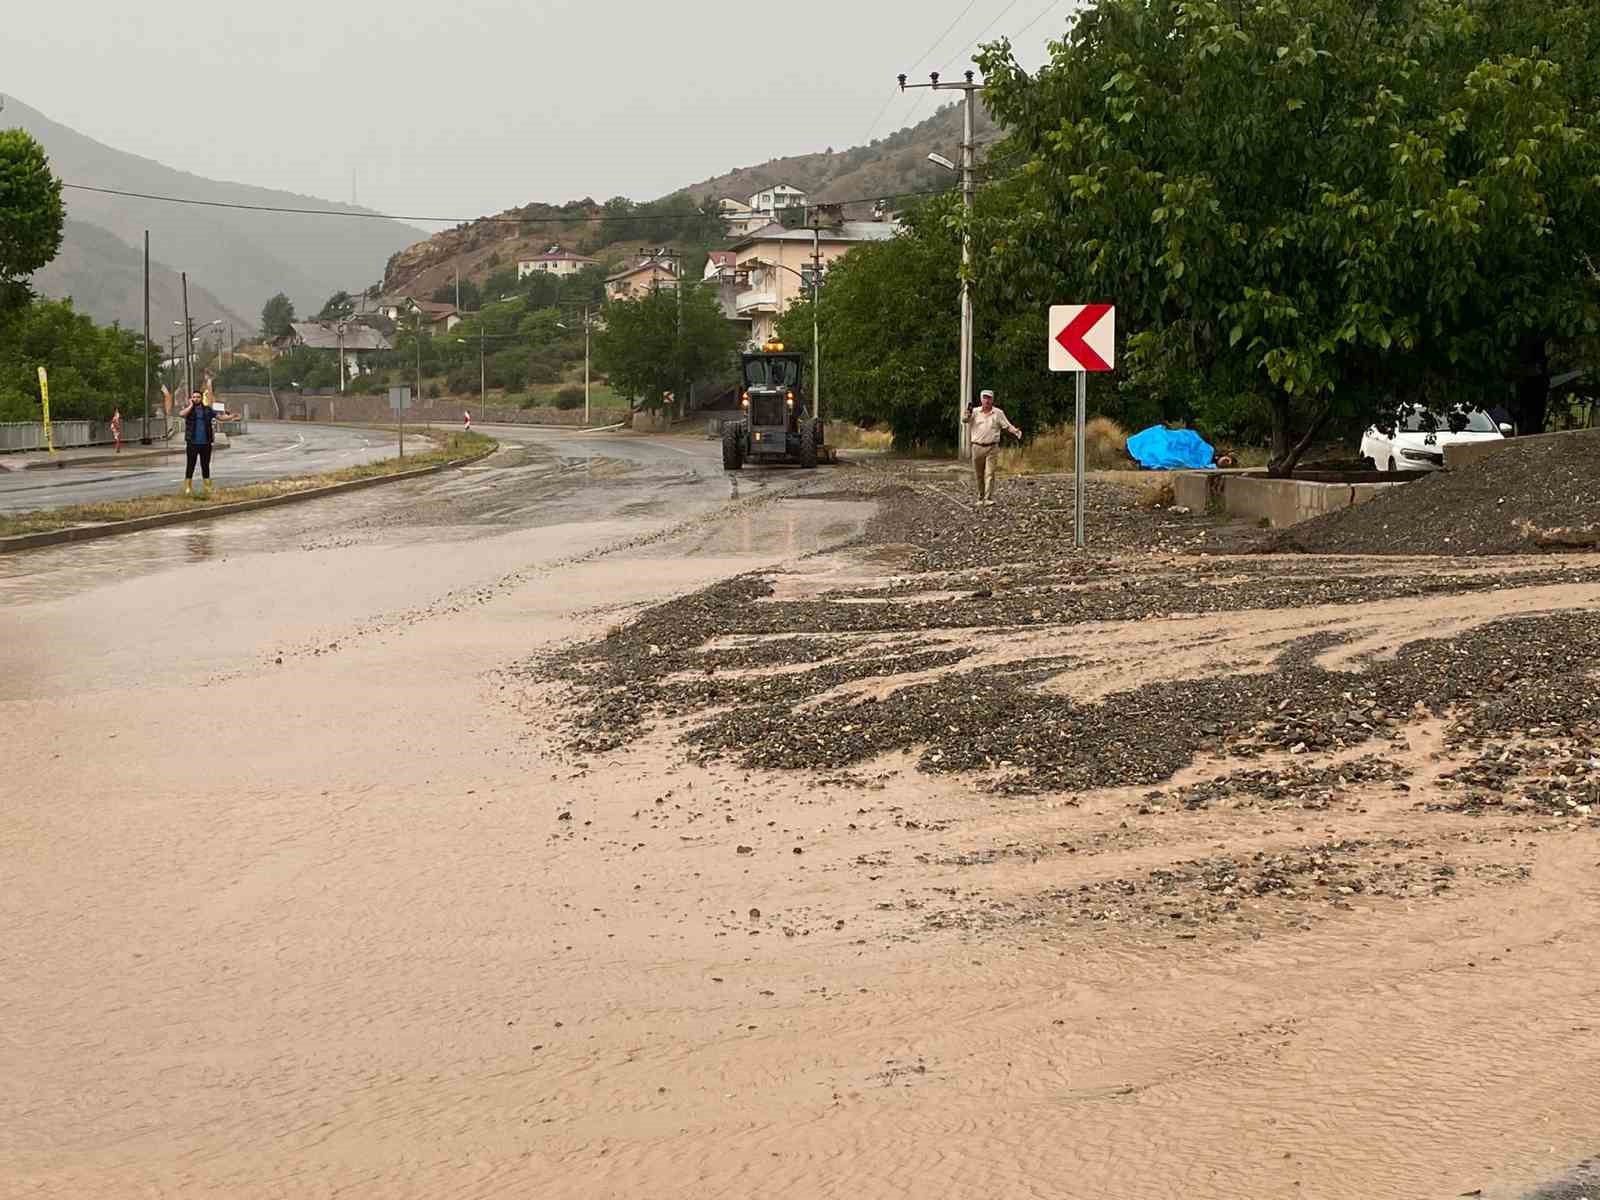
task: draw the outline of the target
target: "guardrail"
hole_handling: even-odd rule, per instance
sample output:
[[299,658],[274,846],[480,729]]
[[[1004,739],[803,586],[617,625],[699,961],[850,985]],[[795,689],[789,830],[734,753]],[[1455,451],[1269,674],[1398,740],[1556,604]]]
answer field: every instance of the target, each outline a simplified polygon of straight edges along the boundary
[[[109,422],[83,419],[51,421],[53,438],[47,441],[43,422],[14,422],[0,423],[0,452],[11,452],[47,449],[52,439],[56,450],[113,444]],[[139,441],[145,436],[143,416],[123,418],[123,439],[125,443]],[[167,435],[164,417],[157,415],[150,419],[149,436],[160,439]]]

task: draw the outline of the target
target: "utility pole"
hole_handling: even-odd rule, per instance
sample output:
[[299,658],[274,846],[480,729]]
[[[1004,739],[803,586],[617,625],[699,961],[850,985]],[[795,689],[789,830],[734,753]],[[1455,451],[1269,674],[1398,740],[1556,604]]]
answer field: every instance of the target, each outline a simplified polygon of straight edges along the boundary
[[970,286],[972,263],[971,223],[975,192],[974,170],[975,162],[975,96],[985,86],[974,81],[975,72],[969,70],[964,73],[964,82],[941,82],[938,72],[930,73],[930,83],[908,85],[904,74],[897,76],[901,90],[928,88],[932,90],[961,90],[964,94],[963,139],[961,149],[961,183],[963,195],[964,221],[962,252],[960,329],[960,399],[958,405],[958,457],[970,456],[970,438],[966,415],[973,392],[973,319]]
[[459,266],[455,270],[455,305],[458,315],[461,309],[460,280]]
[[192,348],[193,333],[187,297],[187,279],[185,271],[181,275],[184,318],[185,348],[185,385],[190,399],[193,395]]
[[813,245],[812,299],[813,319],[813,421],[820,420],[820,332],[819,309],[821,269],[819,209],[813,208],[812,213]]
[[151,347],[150,338],[150,284],[149,261],[149,230],[144,231],[143,307],[144,357],[145,361],[144,378],[144,417],[142,429],[141,444],[147,445],[151,443],[149,426],[151,401],[151,382],[149,356]]
[[[422,369],[421,365],[422,359],[421,349],[422,329],[422,312],[420,306],[416,306],[416,379],[417,383],[416,390],[417,401],[420,405],[422,398]],[[402,433],[402,452],[403,456],[403,431]]]
[[589,306],[585,304],[584,313],[585,357],[584,374],[584,395],[585,399],[584,418],[584,425],[586,429],[591,423],[590,406],[590,311]]
[[[648,255],[653,260],[667,259],[671,261],[677,299],[677,320],[676,339],[681,358],[683,327],[683,313],[684,299],[680,252],[670,248],[643,248],[640,253]],[[692,402],[693,380],[686,381],[686,404]],[[658,291],[659,280],[652,273],[652,290]]]

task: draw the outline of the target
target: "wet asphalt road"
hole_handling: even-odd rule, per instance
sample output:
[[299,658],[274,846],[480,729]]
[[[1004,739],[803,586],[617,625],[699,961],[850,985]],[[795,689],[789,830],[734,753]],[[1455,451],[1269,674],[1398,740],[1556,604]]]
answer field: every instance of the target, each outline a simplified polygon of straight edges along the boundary
[[[559,544],[577,549],[714,515],[730,503],[791,489],[816,474],[787,467],[748,468],[734,476],[721,470],[719,448],[707,439],[580,432],[523,426],[479,426],[502,443],[500,452],[468,467],[354,493],[215,520],[144,531],[108,539],[0,555],[0,605],[55,599],[129,578],[216,559],[259,554],[281,556],[276,570],[287,586],[304,586],[319,573],[292,554],[297,551],[467,542],[562,526]],[[795,550],[808,531],[796,530],[788,539],[740,547],[745,551],[770,548],[774,556]],[[342,436],[351,453],[359,452],[363,431],[310,429]],[[421,592],[448,586],[452,580],[419,580]],[[299,424],[275,429],[306,432]],[[219,467],[217,477],[232,478]]]
[[[351,428],[252,420],[250,434],[233,437],[230,445],[214,453],[212,468],[215,483],[230,485],[250,484],[291,476],[319,473],[386,459],[397,453],[396,437],[388,433]],[[0,512],[13,513],[81,504],[120,500],[175,490],[183,483],[185,460],[181,439],[173,453],[155,459],[133,457],[139,446],[129,446],[129,463],[0,473]]]

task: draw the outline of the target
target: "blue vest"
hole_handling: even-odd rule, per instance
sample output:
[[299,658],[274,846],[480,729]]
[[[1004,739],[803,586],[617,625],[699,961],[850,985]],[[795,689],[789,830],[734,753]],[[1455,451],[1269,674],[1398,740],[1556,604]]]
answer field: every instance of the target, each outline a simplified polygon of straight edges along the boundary
[[208,406],[196,401],[185,418],[186,434],[186,442],[190,445],[214,445],[214,427],[215,411]]

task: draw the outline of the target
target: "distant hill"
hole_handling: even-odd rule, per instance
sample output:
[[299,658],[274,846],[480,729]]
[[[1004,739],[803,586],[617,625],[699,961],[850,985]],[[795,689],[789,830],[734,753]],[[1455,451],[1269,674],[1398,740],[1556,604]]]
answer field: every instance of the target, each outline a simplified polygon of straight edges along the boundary
[[[958,161],[962,127],[961,108],[949,105],[922,122],[857,148],[781,158],[730,172],[681,189],[671,195],[686,195],[698,203],[724,196],[745,200],[765,186],[784,182],[808,191],[820,202],[906,195],[953,186],[957,177],[926,159],[931,151]],[[480,283],[493,271],[545,250],[551,244],[598,257],[609,267],[632,255],[642,240],[656,245],[671,239],[634,233],[615,241],[617,225],[600,222],[601,208],[591,198],[559,206],[535,202],[496,216],[540,219],[544,224],[521,226],[502,220],[480,219],[422,240],[392,256],[384,273],[384,290],[427,296],[459,274]],[[980,105],[975,133],[980,150],[1000,136],[992,120]],[[850,206],[847,216],[866,216],[871,210],[870,202]]]
[[[98,226],[69,219],[65,226],[62,251],[51,264],[31,278],[36,291],[53,298],[72,298],[75,309],[106,325],[116,322],[137,332],[141,327],[143,312],[143,247],[133,248]],[[153,341],[163,342],[183,315],[181,279],[178,275],[151,256],[151,332]],[[189,287],[189,312],[197,325],[216,319],[234,322],[234,333],[241,338],[257,329],[259,310],[253,315],[232,310],[209,291],[191,280]]]
[[[744,201],[764,187],[785,183],[809,193],[814,201],[825,203],[936,190],[956,184],[956,175],[926,159],[929,152],[939,153],[954,162],[959,162],[963,123],[960,105],[948,105],[921,122],[864,145],[841,151],[827,150],[817,153],[772,159],[756,166],[739,168],[682,189],[699,202],[726,196]],[[981,149],[998,138],[1000,132],[980,103],[976,111],[975,139]],[[848,212],[852,216],[862,215],[871,205],[862,205],[859,212]]]
[[[192,312],[196,287],[210,292],[217,306],[250,318],[252,328],[265,301],[280,290],[288,294],[300,311],[315,311],[335,290],[355,290],[376,280],[386,258],[422,235],[419,229],[392,220],[306,216],[181,205],[67,189],[64,194],[71,222],[65,256],[70,260],[54,275],[46,271],[40,287],[54,295],[64,276],[79,308],[99,318],[136,326],[141,318],[140,306],[127,307],[119,286],[100,293],[91,286],[109,245],[85,231],[95,226],[129,248],[142,247],[143,230],[150,229],[152,259],[189,274]],[[292,193],[208,179],[108,147],[54,121],[7,94],[0,127],[22,127],[44,144],[54,172],[66,182],[219,202],[363,212],[370,210]]]

